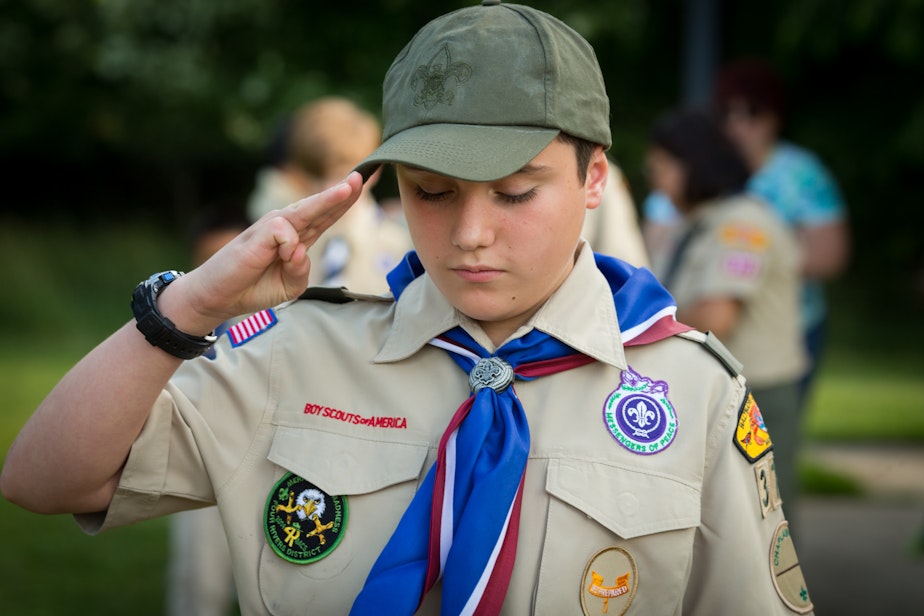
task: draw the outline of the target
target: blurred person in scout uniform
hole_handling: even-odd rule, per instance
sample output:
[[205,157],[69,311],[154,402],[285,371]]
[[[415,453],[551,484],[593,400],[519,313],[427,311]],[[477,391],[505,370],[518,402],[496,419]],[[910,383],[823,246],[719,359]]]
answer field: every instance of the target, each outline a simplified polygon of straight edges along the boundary
[[[140,283],[133,294],[135,318],[72,368],[29,419],[7,456],[0,482],[5,497],[33,511],[71,513],[90,534],[208,502],[218,503],[227,533],[242,613],[250,614],[518,614],[624,613],[628,608],[643,614],[808,613],[813,609],[785,517],[773,492],[772,443],[761,429],[760,413],[733,358],[716,340],[675,320],[676,303],[648,270],[593,252],[580,237],[585,211],[599,206],[608,173],[609,101],[594,50],[564,22],[528,6],[489,1],[429,21],[398,55],[385,77],[383,95],[384,143],[340,183],[262,218],[189,275],[163,271]],[[383,164],[393,165],[415,250],[388,274],[390,293],[376,295],[309,287],[308,248],[358,199],[362,184]],[[222,321],[239,314],[250,314],[218,342],[208,333]],[[195,357],[214,345],[218,351],[214,362]]]
[[800,252],[801,300],[801,318],[805,345],[810,357],[808,368],[800,384],[800,408],[804,409],[825,346],[828,323],[828,305],[823,284],[840,277],[850,262],[851,242],[847,209],[836,179],[814,152],[781,137],[787,109],[786,93],[781,76],[769,63],[755,58],[742,58],[726,65],[719,73],[715,89],[715,104],[726,132],[742,153],[753,174],[748,187],[751,192],[770,204],[784,222],[794,231]]
[[[829,310],[823,284],[842,275],[849,263],[851,251],[850,227],[847,208],[836,179],[814,152],[783,137],[788,108],[786,91],[781,76],[771,64],[758,58],[742,58],[726,64],[720,71],[715,82],[712,106],[724,129],[743,155],[751,173],[747,186],[748,192],[768,203],[796,235],[800,254],[801,302],[800,317],[804,342],[810,361],[800,384],[800,410],[805,408],[825,345]],[[658,253],[671,244],[680,219],[676,207],[662,191],[654,190],[643,202],[642,229],[649,254]]]
[[619,258],[637,267],[650,267],[650,261],[643,237],[634,200],[629,189],[625,176],[617,163],[610,159],[607,184],[600,205],[586,213],[582,234],[594,251]]
[[[641,228],[635,203],[626,178],[618,164],[610,158],[607,183],[600,204],[597,208],[587,210],[581,234],[594,251],[619,258],[637,267],[649,267],[650,263]],[[394,212],[400,222],[404,224],[400,198],[392,198],[381,202],[388,213]]]
[[[233,609],[235,594],[229,549],[222,523],[216,507],[208,506],[202,508],[180,511],[170,516],[168,552],[166,575],[165,612],[170,615],[227,616]],[[191,266],[198,267],[250,225],[244,213],[231,205],[223,204],[206,208],[193,222],[190,233]],[[238,319],[229,319],[215,329],[216,336],[226,332]],[[216,352],[214,346],[203,355],[215,360]]]
[[799,382],[808,361],[801,340],[799,312],[799,253],[794,235],[765,202],[749,195],[745,188],[750,173],[742,156],[711,116],[699,110],[681,109],[665,113],[653,127],[647,161],[653,186],[669,197],[683,215],[682,230],[672,248],[655,261],[654,272],[678,302],[678,319],[703,331],[710,331],[722,341],[740,362],[774,440],[774,461],[783,501],[792,513],[798,492],[796,458],[799,439]]
[[[273,176],[262,175],[248,205],[250,219],[257,219],[273,209],[285,207],[290,201],[279,200],[318,193],[337,183],[381,143],[381,127],[372,115],[344,97],[326,96],[309,102],[297,110],[283,128],[274,149],[284,152]],[[412,246],[405,226],[384,216],[370,191],[376,182],[373,178],[365,183],[363,193],[351,209],[326,232],[324,237],[310,248],[308,254],[313,264],[308,284],[337,287],[344,286],[354,291],[379,293],[387,290],[386,275]],[[215,507],[173,514],[170,527],[171,535],[167,582],[168,613],[176,615],[195,614],[203,616],[228,614],[234,597],[234,584],[221,519]],[[211,253],[203,255],[203,249],[218,249],[212,235],[202,235],[196,245],[196,265],[204,262]]]
[[[381,143],[381,127],[373,115],[345,97],[327,96],[310,101],[298,109],[284,125],[275,148],[284,153],[282,160],[270,166],[275,171],[262,170],[248,204],[248,216],[253,221],[300,198],[317,193],[337,183]],[[366,182],[361,198],[319,241],[310,247],[309,257],[313,263],[308,284],[334,287],[345,286],[354,291],[379,293],[387,290],[385,276],[412,246],[405,226],[384,213],[372,194],[378,175]]]

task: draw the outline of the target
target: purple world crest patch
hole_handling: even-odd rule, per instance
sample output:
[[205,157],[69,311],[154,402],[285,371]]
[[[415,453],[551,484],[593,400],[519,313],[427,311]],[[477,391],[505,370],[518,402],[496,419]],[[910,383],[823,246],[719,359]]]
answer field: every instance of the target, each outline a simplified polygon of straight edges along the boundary
[[663,381],[654,381],[638,374],[630,366],[622,372],[620,386],[609,395],[603,409],[604,420],[607,428],[616,441],[633,453],[648,455],[662,451],[673,442],[677,431],[677,418],[673,407],[667,397],[668,389],[667,383]]

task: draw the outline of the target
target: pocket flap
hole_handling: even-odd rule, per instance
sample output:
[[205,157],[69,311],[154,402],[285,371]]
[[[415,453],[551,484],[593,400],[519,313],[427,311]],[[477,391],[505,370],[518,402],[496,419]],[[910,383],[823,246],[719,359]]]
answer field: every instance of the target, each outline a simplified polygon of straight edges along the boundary
[[429,445],[425,443],[402,443],[373,441],[333,433],[278,426],[268,456],[269,460],[314,483],[330,494],[346,495],[372,492],[394,484],[418,479],[427,456]]
[[572,459],[552,459],[549,464],[546,489],[553,496],[577,508],[613,532],[626,539],[648,534],[697,526],[700,522],[700,491],[698,487],[672,477],[604,463]]

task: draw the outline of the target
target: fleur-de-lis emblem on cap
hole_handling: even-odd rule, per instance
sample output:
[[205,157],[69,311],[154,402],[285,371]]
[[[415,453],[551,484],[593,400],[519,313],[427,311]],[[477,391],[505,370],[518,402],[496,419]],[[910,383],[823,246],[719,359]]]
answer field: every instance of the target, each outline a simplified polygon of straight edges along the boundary
[[421,65],[414,71],[411,81],[411,87],[415,90],[414,105],[422,104],[427,110],[431,109],[438,103],[451,105],[454,98],[454,91],[446,88],[448,79],[455,78],[457,84],[463,83],[471,77],[472,69],[470,65],[459,62],[453,63],[448,45],[444,44],[434,55],[426,65]]

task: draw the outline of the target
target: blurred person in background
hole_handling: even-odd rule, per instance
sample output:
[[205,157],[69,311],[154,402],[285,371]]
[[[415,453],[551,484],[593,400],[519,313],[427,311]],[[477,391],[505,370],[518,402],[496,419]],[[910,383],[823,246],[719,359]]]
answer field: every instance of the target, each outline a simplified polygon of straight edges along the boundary
[[248,220],[252,223],[268,212],[285,206],[296,201],[304,196],[305,184],[300,170],[289,162],[289,145],[292,121],[291,113],[279,120],[274,127],[265,148],[263,164],[257,171],[252,189],[248,196],[245,211]]
[[610,159],[607,182],[600,205],[586,213],[582,234],[594,251],[619,258],[637,267],[650,267],[650,262],[641,231],[637,210],[625,177],[617,163]]
[[[780,218],[795,232],[800,253],[801,299],[801,320],[805,347],[810,357],[810,365],[801,383],[801,408],[805,406],[824,346],[828,315],[824,283],[835,279],[843,273],[849,263],[851,242],[847,210],[835,178],[813,152],[782,138],[787,108],[785,87],[779,73],[767,62],[751,57],[729,63],[718,74],[714,90],[714,110],[719,116],[727,134],[740,150],[752,174],[747,185],[747,190],[771,205]],[[671,243],[679,218],[674,205],[661,191],[653,191],[643,203],[643,233],[649,252],[658,252]]]
[[[326,96],[307,103],[298,109],[283,126],[284,133],[278,137],[271,152],[282,152],[281,160],[273,161],[260,174],[248,204],[248,216],[254,222],[270,211],[282,208],[306,196],[318,193],[342,180],[356,164],[381,144],[381,126],[372,114],[362,109],[349,99],[337,96]],[[355,292],[374,293],[387,291],[385,274],[394,267],[412,246],[406,226],[384,211],[374,198],[372,190],[378,179],[378,174],[366,182],[360,200],[308,252],[312,263],[309,284],[313,286],[347,287]]]
[[849,263],[850,241],[846,207],[837,184],[832,175],[813,152],[780,138],[786,110],[786,95],[781,77],[771,65],[755,59],[743,59],[728,65],[719,73],[714,100],[727,133],[741,151],[754,174],[749,183],[749,190],[771,204],[780,217],[795,231],[801,254],[800,271],[803,282],[801,293],[803,334],[812,363],[802,383],[801,397],[805,400],[824,346],[828,311],[823,283],[841,275]]
[[[235,598],[235,592],[230,555],[224,528],[216,507],[210,506],[175,513],[169,519],[169,538],[166,580],[166,613],[171,616],[225,616],[230,615]],[[209,207],[192,222],[190,237],[191,266],[198,267],[247,227],[249,223],[243,212],[229,206]],[[218,326],[215,333],[221,336],[234,322],[233,318]],[[210,359],[215,359],[215,347],[204,354]]]
[[234,238],[250,224],[248,218],[240,209],[228,204],[222,204],[214,206],[207,207],[193,219],[190,230],[189,249],[192,267],[196,267],[203,263],[222,247]]
[[[742,373],[746,376],[773,440],[773,458],[767,484],[772,486],[774,475],[778,478],[779,491],[792,519],[797,488],[795,464],[799,441],[799,381],[805,372],[808,360],[802,344],[799,316],[799,254],[794,235],[766,203],[746,193],[749,170],[740,153],[709,114],[700,110],[678,109],[663,115],[653,128],[647,160],[652,186],[669,197],[682,217],[675,241],[654,259],[654,272],[678,302],[678,319],[702,331],[708,331],[717,336],[743,365]],[[768,492],[769,499],[777,498],[775,489]],[[745,438],[763,438],[758,434],[748,433]]]
[[[267,166],[261,170],[247,206],[247,218],[253,220],[311,194],[318,193],[341,181],[349,171],[380,145],[381,130],[374,117],[346,98],[327,96],[310,102],[298,109],[281,127],[271,142]],[[368,182],[356,203],[308,252],[313,264],[309,277],[310,285],[344,287],[362,293],[379,293],[387,291],[386,275],[411,247],[410,237],[404,224],[384,214],[371,194],[377,175]],[[172,515],[167,601],[170,615],[227,615],[234,597],[234,588],[226,539],[217,509],[211,507]],[[216,250],[231,237],[222,231],[238,232],[245,227],[225,229],[214,221],[198,233],[194,251],[197,265],[210,256],[205,250]]]

